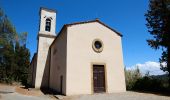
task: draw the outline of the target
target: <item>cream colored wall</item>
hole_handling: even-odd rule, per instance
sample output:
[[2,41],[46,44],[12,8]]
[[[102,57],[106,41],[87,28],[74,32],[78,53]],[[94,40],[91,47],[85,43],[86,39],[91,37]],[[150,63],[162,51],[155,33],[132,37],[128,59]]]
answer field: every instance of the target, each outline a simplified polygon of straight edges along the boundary
[[51,60],[50,75],[50,84],[49,84],[50,86],[49,87],[54,90],[58,92],[60,92],[61,85],[60,82],[60,78],[61,74],[63,77],[62,92],[64,94],[66,94],[66,53],[67,47],[66,49],[67,43],[67,35],[66,30],[63,30],[62,32],[57,38],[54,42],[51,47]]
[[[41,9],[40,14],[40,27],[38,35],[38,45],[37,50],[38,48],[37,53],[37,66],[36,73],[35,84],[35,88],[48,88],[49,84],[49,65],[50,65],[49,61],[50,55],[49,56],[50,51],[49,53],[49,48],[51,44],[54,40],[55,36],[56,18],[56,13],[50,10],[46,9]],[[51,28],[50,32],[45,31],[45,26],[47,17],[48,18],[52,18],[51,21]]]
[[[56,13],[55,12],[51,12],[47,10],[41,10],[40,13],[40,33],[46,34],[49,35],[55,35],[56,21]],[[51,17],[52,18],[51,23],[51,31],[49,32],[45,31],[46,18],[47,19],[48,18]]]
[[[93,93],[92,88],[92,75],[91,64],[94,63],[104,63],[106,64],[107,86],[108,87],[107,91],[108,93],[117,92],[122,92],[126,91],[125,85],[124,68],[123,60],[122,49],[121,37],[109,29],[102,25],[97,22],[93,22],[93,23],[82,24],[74,25],[68,28],[67,33],[68,31],[67,42],[67,71],[66,73],[67,77],[66,83],[67,81],[66,88],[66,95],[88,94],[89,94]],[[93,51],[92,47],[92,43],[94,39],[101,39],[104,45],[103,51],[101,53],[97,53]]]
[[48,60],[49,56],[49,48],[54,39],[55,38],[51,38],[40,36],[39,37],[38,48],[37,63],[36,75],[35,84],[35,88],[39,88],[44,87],[44,88],[48,87],[48,84],[49,80],[48,82],[49,76],[49,58]]
[[37,55],[35,55],[34,62],[34,66],[33,64],[34,68],[33,66],[33,71],[32,74],[33,72],[32,81],[32,85],[34,88],[35,84],[35,78],[36,74],[37,62]]
[[32,59],[31,63],[29,67],[29,71],[28,80],[28,84],[34,87],[35,83],[36,67],[37,63],[37,55],[35,53]]

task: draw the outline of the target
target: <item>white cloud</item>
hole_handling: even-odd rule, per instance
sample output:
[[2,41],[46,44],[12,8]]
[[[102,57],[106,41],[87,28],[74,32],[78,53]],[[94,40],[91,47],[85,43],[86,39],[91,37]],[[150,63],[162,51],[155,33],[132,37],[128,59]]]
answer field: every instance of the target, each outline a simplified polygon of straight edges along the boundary
[[134,65],[126,68],[128,70],[132,70],[136,69],[137,65],[138,67],[139,68],[141,73],[144,75],[149,71],[149,74],[152,75],[161,75],[166,73],[164,72],[160,69],[160,63],[156,62],[149,61],[147,62],[143,63],[145,64],[141,64],[139,63]]

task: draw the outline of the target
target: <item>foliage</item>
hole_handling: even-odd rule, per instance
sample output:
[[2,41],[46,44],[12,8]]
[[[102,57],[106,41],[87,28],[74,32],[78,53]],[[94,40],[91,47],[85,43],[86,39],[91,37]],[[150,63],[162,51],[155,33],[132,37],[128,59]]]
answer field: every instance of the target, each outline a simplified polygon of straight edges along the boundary
[[25,85],[26,85],[27,81],[27,75],[30,59],[29,61],[30,56],[30,52],[29,51],[26,47],[26,42],[27,34],[26,32],[19,34],[17,33],[15,28],[11,23],[7,16],[6,16],[2,10],[1,8],[0,10],[0,82],[11,83],[14,81],[21,82]]
[[149,72],[142,76],[138,67],[134,70],[125,70],[126,84],[126,86],[127,90],[140,91],[156,92],[166,92],[170,91],[170,89],[167,87],[169,86],[168,83],[168,76],[166,75],[161,75],[153,76],[149,75]]
[[157,79],[146,76],[143,77],[138,79],[134,85],[133,90],[137,90],[148,91],[160,91],[161,87],[161,81],[160,81]]
[[[149,9],[145,15],[146,16],[147,24],[146,24],[148,28],[149,33],[153,36],[153,39],[148,39],[147,41],[149,46],[150,44],[151,48],[156,49],[156,50],[161,48],[162,50],[162,55],[159,60],[161,65],[161,69],[164,71],[167,71],[169,74],[169,85],[170,83],[170,27],[170,0],[150,0],[149,3]],[[167,65],[164,66],[162,63],[166,63]]]
[[142,76],[138,67],[134,70],[125,70],[126,84],[126,86],[127,90],[131,90],[134,86],[134,85],[138,79],[142,77]]

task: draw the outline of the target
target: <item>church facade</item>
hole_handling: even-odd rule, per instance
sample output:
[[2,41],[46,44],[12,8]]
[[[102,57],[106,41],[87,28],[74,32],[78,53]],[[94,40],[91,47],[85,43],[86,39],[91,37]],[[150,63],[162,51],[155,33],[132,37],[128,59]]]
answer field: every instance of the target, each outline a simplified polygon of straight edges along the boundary
[[29,82],[33,87],[38,88],[49,88],[53,90],[61,93],[65,95],[74,95],[85,94],[102,93],[125,92],[126,90],[124,70],[123,56],[122,51],[122,45],[121,41],[122,35],[118,32],[100,21],[99,19],[89,21],[73,23],[64,25],[56,37],[55,29],[56,27],[56,11],[50,9],[44,8],[40,8],[40,25],[39,32],[37,38],[38,42],[37,47],[37,53],[35,53],[33,57],[30,65],[30,69]]

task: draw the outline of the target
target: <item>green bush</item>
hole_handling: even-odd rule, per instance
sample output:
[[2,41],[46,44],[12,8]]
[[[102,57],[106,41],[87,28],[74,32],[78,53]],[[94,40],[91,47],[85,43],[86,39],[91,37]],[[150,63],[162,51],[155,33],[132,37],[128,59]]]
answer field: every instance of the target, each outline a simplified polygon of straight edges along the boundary
[[143,77],[138,79],[135,83],[133,88],[131,89],[134,90],[149,91],[160,91],[162,87],[161,82],[160,80],[146,76]]
[[125,77],[126,81],[126,88],[127,90],[131,90],[134,86],[137,80],[142,77],[140,71],[138,67],[134,70],[125,70],[125,75],[126,79]]
[[150,77],[149,72],[143,76],[142,76],[138,67],[136,69],[132,70],[125,70],[126,84],[126,88],[127,90],[142,91],[158,92],[165,92],[169,91],[170,93],[170,89],[168,83],[168,77],[167,75],[163,75],[151,76]]

